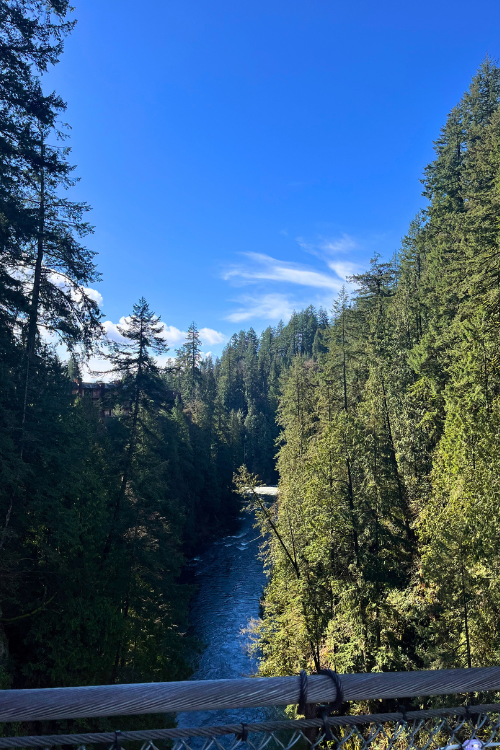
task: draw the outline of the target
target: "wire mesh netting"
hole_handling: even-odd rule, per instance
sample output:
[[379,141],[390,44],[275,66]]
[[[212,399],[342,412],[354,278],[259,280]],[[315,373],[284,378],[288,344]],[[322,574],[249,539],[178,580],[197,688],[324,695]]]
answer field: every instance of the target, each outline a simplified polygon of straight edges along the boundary
[[[318,726],[307,728],[290,727],[258,732],[242,726],[242,731],[232,737],[230,743],[222,741],[218,736],[207,737],[201,745],[200,738],[177,739],[174,746],[175,750],[233,750],[244,744],[252,750],[292,750],[312,750],[318,746],[338,750],[414,750],[479,750],[483,748],[500,746],[500,714],[485,713],[466,716],[448,716],[390,721],[379,720],[369,721],[364,724],[341,724],[335,719],[330,719]],[[141,750],[156,750],[150,746],[145,746]],[[344,717],[346,721],[359,717]]]
[[218,750],[293,750],[313,750],[317,748],[336,750],[476,750],[500,746],[500,703],[491,705],[370,715],[338,716],[290,721],[270,721],[257,724],[241,724],[185,729],[171,729],[80,734],[0,738],[0,748],[30,748],[72,747],[78,750],[89,750],[89,746],[98,745],[105,750],[119,750],[131,742],[130,750]]

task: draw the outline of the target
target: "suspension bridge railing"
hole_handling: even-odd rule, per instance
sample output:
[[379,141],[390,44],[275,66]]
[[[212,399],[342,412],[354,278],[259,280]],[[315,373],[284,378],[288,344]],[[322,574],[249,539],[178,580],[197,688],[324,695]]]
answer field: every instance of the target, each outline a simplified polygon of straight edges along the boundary
[[[0,691],[0,722],[28,722],[48,720],[127,716],[156,713],[169,713],[293,705],[305,702],[309,705],[338,704],[340,696],[345,703],[392,698],[400,701],[406,698],[500,691],[500,667],[490,668],[340,675],[340,683],[326,675],[312,675],[307,678],[305,695],[303,677],[290,677],[98,686],[89,687]],[[500,746],[500,703],[420,710],[400,710],[388,713],[328,716],[324,708],[319,717],[281,721],[272,720],[250,724],[240,723],[207,727],[130,731],[0,737],[0,748],[75,746],[82,749],[89,745],[100,745],[119,750],[124,742],[141,742],[143,750],[155,750],[162,745],[177,750],[232,750],[245,742],[252,750],[304,748],[314,749],[320,745],[346,750],[445,750],[476,750]]]

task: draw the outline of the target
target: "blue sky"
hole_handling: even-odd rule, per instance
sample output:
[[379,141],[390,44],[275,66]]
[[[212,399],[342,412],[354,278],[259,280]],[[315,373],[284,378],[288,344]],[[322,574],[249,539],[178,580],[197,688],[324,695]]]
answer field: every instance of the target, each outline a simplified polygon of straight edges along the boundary
[[97,251],[102,280],[98,287],[109,332],[143,295],[167,325],[167,339],[174,350],[192,319],[203,330],[204,348],[218,354],[232,332],[252,326],[258,331],[310,303],[329,307],[345,275],[365,266],[374,251],[390,257],[423,201],[419,179],[432,154],[432,141],[486,53],[496,58],[500,52],[500,3],[496,0],[461,1],[275,0],[146,0],[141,4],[128,0],[76,0],[77,24],[59,65],[45,81],[67,100],[74,162],[81,180],[72,196],[90,202],[96,231],[87,244]]

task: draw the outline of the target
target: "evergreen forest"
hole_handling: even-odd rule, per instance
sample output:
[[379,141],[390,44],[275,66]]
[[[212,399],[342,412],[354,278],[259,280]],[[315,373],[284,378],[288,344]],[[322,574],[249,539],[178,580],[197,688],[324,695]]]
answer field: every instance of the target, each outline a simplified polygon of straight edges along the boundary
[[[500,67],[486,57],[435,142],[435,159],[423,170],[423,210],[411,223],[397,253],[373,258],[368,270],[351,278],[328,311],[311,306],[259,334],[252,329],[233,334],[219,358],[202,357],[200,334],[193,321],[179,350],[169,349],[160,318],[140,295],[121,330],[122,343],[106,340],[99,308],[88,287],[100,279],[95,256],[87,247],[89,205],[70,200],[75,178],[61,97],[44,89],[43,74],[58,62],[72,27],[67,0],[0,0],[0,596],[0,685],[3,689],[187,679],[199,646],[189,634],[189,605],[195,586],[185,573],[186,563],[212,539],[232,529],[243,506],[256,513],[269,579],[253,634],[262,675],[284,675],[327,667],[344,672],[483,666],[500,662],[500,152]],[[99,352],[108,375],[97,400],[81,384],[87,358]],[[265,504],[252,487],[280,483],[275,503]],[[67,358],[57,355],[55,342],[63,342]]]

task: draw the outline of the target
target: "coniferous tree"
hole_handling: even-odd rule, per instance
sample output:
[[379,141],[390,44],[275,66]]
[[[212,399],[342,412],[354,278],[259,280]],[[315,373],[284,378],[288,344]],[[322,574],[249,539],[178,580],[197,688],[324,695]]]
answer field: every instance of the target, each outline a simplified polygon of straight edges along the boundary
[[[169,349],[162,334],[163,328],[160,317],[155,315],[143,297],[133,307],[132,315],[127,318],[127,326],[118,326],[118,332],[127,342],[110,342],[108,358],[111,365],[110,373],[121,378],[120,390],[123,404],[128,414],[129,426],[121,474],[120,489],[117,495],[113,517],[113,526],[117,523],[120,509],[126,494],[137,450],[140,411],[149,411],[153,402],[161,402],[162,386],[159,376],[159,369],[152,354],[165,354]],[[111,528],[104,554],[108,553],[114,528]]]
[[42,2],[2,0],[0,4],[0,58],[3,72],[0,84],[0,165],[0,274],[1,308],[9,311],[15,320],[19,312],[28,313],[27,296],[14,271],[23,257],[27,244],[32,243],[37,231],[37,220],[29,201],[40,139],[40,128],[53,128],[57,117],[64,109],[64,103],[55,93],[44,97],[40,84],[40,77],[49,67],[57,62],[62,51],[64,38],[75,24],[65,19],[69,4],[63,0]]
[[[263,674],[291,673],[321,656],[322,664],[349,671],[379,669],[466,666],[497,663],[496,543],[495,505],[498,467],[494,440],[499,392],[495,353],[498,330],[498,179],[499,67],[486,58],[458,106],[451,113],[436,145],[436,160],[426,169],[424,183],[430,206],[413,222],[396,259],[387,263],[374,258],[370,270],[353,278],[359,290],[351,302],[343,294],[335,305],[333,320],[326,338],[316,335],[313,363],[295,364],[286,374],[280,400],[280,491],[273,519],[289,543],[293,541],[312,584],[308,591],[290,583],[288,556],[279,541],[271,541],[267,550],[273,574],[264,600],[264,617],[260,626]],[[301,340],[301,313],[295,313],[289,327],[280,326],[274,349],[284,364]],[[325,623],[316,617],[313,591],[320,591],[331,612]],[[298,399],[299,373],[309,373],[310,397]],[[315,621],[313,642],[305,637]]]
[[180,349],[176,352],[177,356],[176,360],[177,366],[180,370],[186,397],[189,401],[195,397],[196,387],[200,378],[201,344],[200,335],[195,323],[193,321],[188,328],[186,340]]

